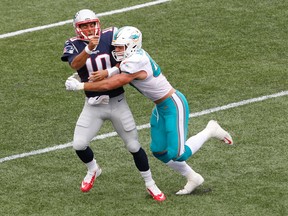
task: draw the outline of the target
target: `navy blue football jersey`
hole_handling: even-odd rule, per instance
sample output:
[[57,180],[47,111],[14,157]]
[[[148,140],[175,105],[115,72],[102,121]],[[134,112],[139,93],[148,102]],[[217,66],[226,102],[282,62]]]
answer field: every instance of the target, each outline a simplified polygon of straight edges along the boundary
[[[104,70],[108,68],[111,68],[117,64],[116,60],[113,57],[111,52],[115,49],[111,44],[113,39],[113,35],[114,27],[113,27],[102,30],[100,39],[99,44],[87,60],[85,65],[77,71],[81,79],[81,82],[88,82],[88,78],[92,72],[99,70]],[[64,47],[63,54],[61,58],[62,61],[71,63],[75,57],[85,49],[89,42],[78,38],[74,37],[66,41]],[[86,97],[93,97],[103,95],[109,95],[110,97],[114,97],[119,95],[123,93],[124,91],[123,87],[121,87],[116,89],[104,92],[99,92],[85,91]]]

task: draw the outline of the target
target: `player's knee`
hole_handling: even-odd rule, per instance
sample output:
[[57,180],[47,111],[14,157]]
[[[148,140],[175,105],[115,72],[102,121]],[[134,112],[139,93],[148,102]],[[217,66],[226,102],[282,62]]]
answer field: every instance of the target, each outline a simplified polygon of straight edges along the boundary
[[165,163],[168,163],[166,162],[170,161],[169,156],[167,151],[165,152],[152,152],[153,155],[159,160]]
[[167,149],[167,150],[160,152],[158,152],[152,151],[153,155],[158,159],[165,163],[169,162],[171,160],[175,159],[177,156],[177,151],[175,151],[172,149]]
[[88,140],[77,138],[73,140],[73,149],[77,151],[85,150],[89,144],[90,143],[86,141]]
[[129,152],[134,153],[138,152],[141,147],[140,142],[139,144],[138,140],[132,140],[134,141],[130,141],[126,143],[126,148]]

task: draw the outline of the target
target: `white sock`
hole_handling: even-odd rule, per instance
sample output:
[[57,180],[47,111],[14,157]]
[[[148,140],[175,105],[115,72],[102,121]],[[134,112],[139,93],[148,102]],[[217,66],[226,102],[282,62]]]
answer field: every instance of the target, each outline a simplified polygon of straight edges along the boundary
[[171,160],[167,163],[166,164],[173,169],[178,172],[183,176],[185,176],[188,180],[193,179],[194,175],[195,177],[196,172],[184,161],[173,161]]
[[186,145],[191,149],[193,155],[194,154],[202,147],[202,146],[209,138],[210,140],[210,136],[208,132],[205,129],[203,130],[197,134],[191,137],[186,141]]
[[182,175],[185,176],[190,172],[192,168],[184,161],[176,161],[170,160],[170,161],[166,163],[166,164],[174,170],[178,172]]
[[140,173],[143,178],[145,182],[145,186],[148,187],[149,187],[155,184],[155,181],[153,180],[151,170],[149,169],[148,171],[140,172]]
[[90,162],[86,163],[87,168],[89,172],[95,172],[96,171],[98,167],[97,166],[96,160],[94,159]]

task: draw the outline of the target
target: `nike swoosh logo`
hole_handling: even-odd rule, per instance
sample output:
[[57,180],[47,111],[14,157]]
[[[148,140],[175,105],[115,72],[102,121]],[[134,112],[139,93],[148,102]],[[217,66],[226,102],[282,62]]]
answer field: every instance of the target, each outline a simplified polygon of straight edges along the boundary
[[83,182],[82,181],[81,187],[84,188],[85,187],[85,183]]
[[[224,137],[224,140],[228,141],[226,142],[228,144],[231,145],[232,144],[232,141],[225,137]],[[228,143],[227,142],[228,142]]]
[[96,54],[100,52],[99,50],[94,50],[93,49],[92,54]]
[[124,99],[122,98],[117,100],[119,101],[118,102],[122,101]]

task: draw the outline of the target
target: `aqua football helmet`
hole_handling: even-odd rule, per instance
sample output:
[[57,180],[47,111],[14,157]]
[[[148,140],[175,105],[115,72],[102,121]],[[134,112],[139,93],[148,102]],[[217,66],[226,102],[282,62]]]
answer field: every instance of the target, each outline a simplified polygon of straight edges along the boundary
[[125,47],[123,52],[120,52],[112,51],[112,54],[116,61],[122,61],[127,58],[134,54],[136,51],[141,49],[142,45],[142,34],[140,30],[134,27],[130,26],[126,26],[121,28],[120,28],[117,33],[115,33],[112,43],[113,46],[123,46]]
[[[100,21],[97,16],[94,12],[88,9],[82,9],[75,14],[73,21],[73,26],[74,26],[77,37],[84,40],[89,40],[89,37],[93,36],[100,35],[101,31],[100,25]],[[89,24],[87,23],[94,23],[94,28],[91,29],[95,32],[92,33],[87,31],[89,30],[81,29],[81,25],[85,24]]]

